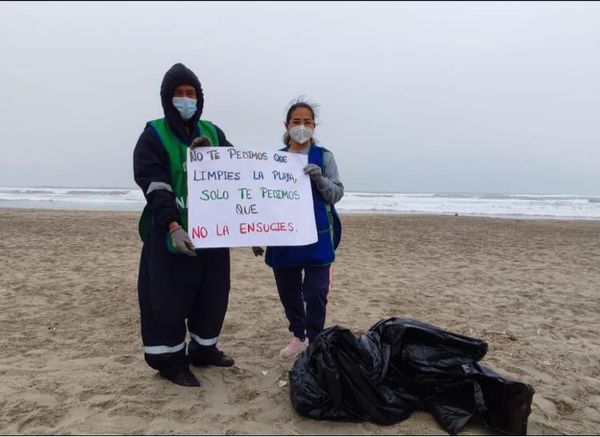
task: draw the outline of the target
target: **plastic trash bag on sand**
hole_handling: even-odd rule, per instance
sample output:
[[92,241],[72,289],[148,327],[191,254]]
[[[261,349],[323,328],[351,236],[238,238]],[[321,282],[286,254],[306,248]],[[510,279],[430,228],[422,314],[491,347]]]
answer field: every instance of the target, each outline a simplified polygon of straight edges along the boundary
[[347,329],[336,326],[324,330],[310,346],[297,358],[289,375],[291,403],[298,414],[319,420],[348,421],[369,421],[384,425],[389,425],[407,419],[414,410],[428,411],[449,434],[457,434],[468,422],[473,421],[499,433],[525,435],[534,390],[530,385],[506,379],[479,362],[488,350],[484,341],[452,333],[419,321],[405,318],[394,317],[378,322],[363,335],[357,336]]

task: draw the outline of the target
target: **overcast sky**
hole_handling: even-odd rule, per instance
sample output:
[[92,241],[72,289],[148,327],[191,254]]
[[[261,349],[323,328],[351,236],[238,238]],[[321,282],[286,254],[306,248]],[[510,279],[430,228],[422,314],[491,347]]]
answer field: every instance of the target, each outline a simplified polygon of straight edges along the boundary
[[165,71],[179,61],[197,73],[205,93],[204,117],[221,127],[236,147],[280,148],[286,107],[293,98],[304,94],[320,105],[316,138],[334,153],[347,191],[565,193],[600,194],[600,2],[437,2],[227,3],[1,2],[0,11],[0,186],[133,187],[132,152],[146,121],[163,116],[158,90]]

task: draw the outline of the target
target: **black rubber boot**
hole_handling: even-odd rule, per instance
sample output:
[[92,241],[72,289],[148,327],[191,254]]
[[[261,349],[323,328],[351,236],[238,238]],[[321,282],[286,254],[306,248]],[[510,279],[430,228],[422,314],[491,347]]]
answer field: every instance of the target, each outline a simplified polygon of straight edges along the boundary
[[208,366],[212,365],[218,367],[230,367],[235,363],[234,359],[226,355],[215,346],[201,346],[194,342],[190,342],[188,349],[188,362],[194,366],[200,367],[201,366]]
[[169,380],[175,384],[182,386],[189,387],[200,387],[200,382],[190,370],[187,363],[178,363],[173,367],[159,372],[162,377]]

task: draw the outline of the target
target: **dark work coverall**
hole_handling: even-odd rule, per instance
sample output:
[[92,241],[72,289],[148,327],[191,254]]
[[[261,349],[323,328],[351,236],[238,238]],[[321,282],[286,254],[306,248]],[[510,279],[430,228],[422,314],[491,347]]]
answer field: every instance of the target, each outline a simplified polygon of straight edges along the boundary
[[[230,270],[229,249],[196,249],[196,257],[170,253],[167,248],[168,224],[174,221],[181,222],[170,180],[170,165],[167,153],[158,136],[150,126],[146,126],[137,143],[134,152],[134,179],[143,191],[147,202],[146,208],[151,213],[152,225],[142,249],[138,281],[138,290],[145,360],[151,367],[160,371],[171,371],[179,366],[187,366],[185,337],[188,330],[191,338],[188,350],[190,355],[216,345],[222,326],[227,308],[230,285]],[[176,64],[166,73],[161,86],[161,99],[165,117],[170,128],[183,143],[188,145],[199,135],[197,123],[203,108],[203,94],[199,80],[193,72],[181,64]],[[188,122],[184,121],[172,103],[174,88],[184,84],[196,87],[198,111]],[[223,132],[217,127],[220,146],[230,146]]]

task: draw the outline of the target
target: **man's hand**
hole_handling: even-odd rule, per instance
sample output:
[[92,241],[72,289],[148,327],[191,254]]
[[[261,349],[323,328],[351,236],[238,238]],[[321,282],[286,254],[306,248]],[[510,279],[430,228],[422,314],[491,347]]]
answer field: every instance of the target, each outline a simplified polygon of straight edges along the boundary
[[253,247],[252,248],[253,254],[256,256],[262,256],[264,252],[264,250],[260,247],[255,247],[257,246]]
[[189,237],[186,231],[182,227],[177,227],[168,232],[170,236],[172,245],[176,252],[184,254],[190,256],[196,256],[195,249],[192,242]]
[[190,145],[189,148],[194,149],[192,148],[201,147],[208,147],[212,146],[212,144],[208,137],[204,136],[200,136],[200,137],[195,138]]
[[321,169],[318,165],[311,163],[306,165],[303,169],[305,174],[307,174],[310,178],[312,180],[316,182],[322,179],[323,175]]

